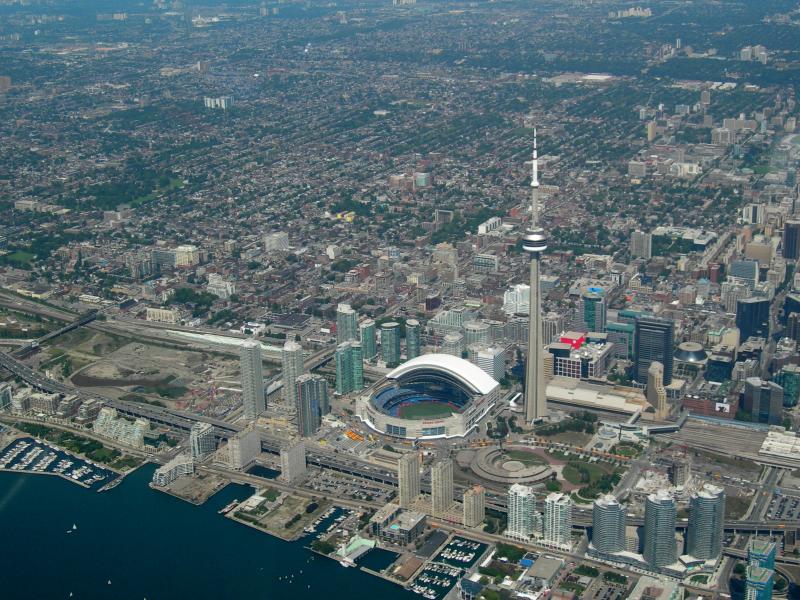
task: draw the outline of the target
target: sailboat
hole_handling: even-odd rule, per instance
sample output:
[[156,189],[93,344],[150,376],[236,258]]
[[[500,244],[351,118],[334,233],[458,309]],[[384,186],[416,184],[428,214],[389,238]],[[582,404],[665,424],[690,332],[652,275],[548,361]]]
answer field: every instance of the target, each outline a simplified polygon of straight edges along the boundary
[[77,525],[75,524],[73,524],[72,528],[73,532],[75,530],[77,530]]

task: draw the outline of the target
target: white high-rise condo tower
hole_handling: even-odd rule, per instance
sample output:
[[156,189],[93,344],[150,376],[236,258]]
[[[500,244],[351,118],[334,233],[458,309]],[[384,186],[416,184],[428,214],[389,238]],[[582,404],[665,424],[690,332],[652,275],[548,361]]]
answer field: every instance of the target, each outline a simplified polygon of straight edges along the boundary
[[431,490],[432,516],[438,518],[442,518],[446,516],[448,511],[453,504],[453,461],[449,457],[435,462],[431,469]]
[[253,421],[266,409],[265,402],[262,368],[261,345],[257,340],[248,339],[241,346],[240,360],[243,395],[244,416],[246,420]]
[[403,508],[409,508],[414,502],[420,494],[420,463],[419,454],[415,451],[404,454],[398,461],[398,495],[399,505]]
[[283,387],[283,394],[286,404],[291,407],[295,406],[297,399],[297,391],[296,382],[297,378],[304,374],[304,359],[302,346],[297,342],[289,340],[284,345],[281,352]]
[[530,313],[525,393],[525,419],[529,423],[544,419],[547,415],[543,341],[542,336],[541,311],[540,261],[541,255],[548,247],[545,232],[539,225],[539,200],[538,155],[536,137],[536,133],[534,129],[534,144],[532,165],[531,224],[523,239],[523,249],[530,254]]

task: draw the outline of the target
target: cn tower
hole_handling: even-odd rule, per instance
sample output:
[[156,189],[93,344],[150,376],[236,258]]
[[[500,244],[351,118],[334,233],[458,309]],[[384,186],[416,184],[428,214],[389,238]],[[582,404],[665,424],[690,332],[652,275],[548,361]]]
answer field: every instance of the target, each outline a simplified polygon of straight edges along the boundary
[[540,265],[541,255],[547,248],[546,234],[539,224],[539,198],[538,157],[536,132],[534,128],[534,140],[531,187],[531,217],[530,226],[523,238],[523,249],[530,254],[530,309],[527,366],[526,371],[525,419],[528,424],[544,419],[547,415],[544,363],[544,353],[541,320],[541,302]]

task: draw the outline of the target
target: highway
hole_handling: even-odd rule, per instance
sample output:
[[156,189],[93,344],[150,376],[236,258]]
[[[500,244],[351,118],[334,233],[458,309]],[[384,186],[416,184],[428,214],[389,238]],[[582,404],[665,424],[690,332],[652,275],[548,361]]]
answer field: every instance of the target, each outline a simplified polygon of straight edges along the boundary
[[748,517],[754,520],[762,520],[766,511],[773,496],[781,471],[773,467],[768,467],[768,471],[761,488],[757,493],[756,497],[749,510]]
[[[797,578],[791,569],[785,568],[788,566],[800,566],[800,559],[795,558],[780,554],[775,556],[775,571],[782,575],[791,584],[796,583]],[[739,559],[746,560],[747,556],[747,550],[743,549],[728,547],[723,547],[723,555]]]
[[14,310],[35,314],[53,319],[68,322],[74,320],[78,315],[71,311],[44,304],[4,291],[0,291],[0,304]]
[[[0,352],[0,366],[7,369],[33,387],[52,393],[75,394],[84,397],[99,398],[125,415],[144,418],[156,423],[187,432],[196,421],[212,423],[218,438],[226,439],[242,430],[241,426],[212,418],[171,409],[89,395],[80,390],[49,379],[7,354]],[[310,447],[307,453],[307,459],[310,464],[394,487],[398,486],[395,473],[356,457]],[[779,532],[789,528],[798,528],[795,521],[773,521],[745,520],[726,522],[725,529],[729,531],[746,532]],[[575,508],[573,515],[573,526],[584,528],[591,526],[591,509]],[[278,454],[282,440],[262,434],[262,450],[274,454]],[[502,495],[488,499],[487,506],[502,512],[506,512],[505,499]],[[429,478],[425,476],[422,482],[423,491],[430,492]],[[640,526],[643,519],[629,518],[627,524]],[[455,497],[460,497],[464,490],[464,486],[459,486]],[[686,528],[686,521],[678,522],[678,528]]]
[[40,344],[56,338],[91,322],[95,320],[97,316],[97,310],[90,310],[83,314],[73,321],[58,329],[48,333],[27,345],[15,350],[12,354],[14,357],[23,358],[27,356],[39,347]]

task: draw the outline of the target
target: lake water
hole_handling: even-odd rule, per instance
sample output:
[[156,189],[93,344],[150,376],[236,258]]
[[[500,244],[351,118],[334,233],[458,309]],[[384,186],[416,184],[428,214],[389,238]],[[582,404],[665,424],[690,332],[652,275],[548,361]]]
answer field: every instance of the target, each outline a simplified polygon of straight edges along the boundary
[[[243,499],[253,492],[249,486],[229,485],[200,508],[148,488],[153,466],[139,468],[115,489],[98,494],[52,476],[0,472],[0,538],[4,547],[0,564],[0,596],[4,599],[56,599],[73,597],[79,599],[225,599],[360,600],[410,600],[419,596],[378,578],[318,556],[304,549],[302,543],[287,543],[224,518],[216,512],[235,498]],[[78,529],[67,535],[75,523]]]

